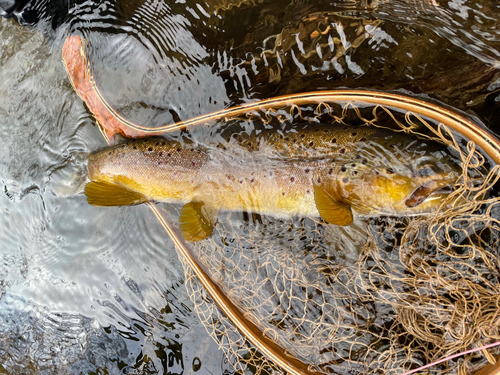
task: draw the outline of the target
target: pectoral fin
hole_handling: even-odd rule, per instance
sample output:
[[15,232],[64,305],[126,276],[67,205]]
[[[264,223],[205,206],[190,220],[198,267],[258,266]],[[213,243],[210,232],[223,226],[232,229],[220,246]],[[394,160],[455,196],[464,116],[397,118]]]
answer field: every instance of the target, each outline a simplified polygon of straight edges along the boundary
[[208,237],[212,234],[216,219],[217,213],[214,209],[208,206],[203,202],[194,201],[184,205],[180,212],[179,221],[181,233],[186,240],[194,242],[197,241],[202,240]]
[[314,183],[314,195],[315,199],[316,207],[322,218],[327,222],[331,224],[343,226],[349,225],[353,222],[353,218],[352,211],[349,205],[338,201],[333,198],[326,192],[321,188]]
[[87,200],[90,205],[99,206],[112,206],[133,205],[143,203],[148,201],[147,197],[144,195],[117,184],[100,181],[99,182],[93,181],[86,185],[85,190],[85,195],[87,196]]

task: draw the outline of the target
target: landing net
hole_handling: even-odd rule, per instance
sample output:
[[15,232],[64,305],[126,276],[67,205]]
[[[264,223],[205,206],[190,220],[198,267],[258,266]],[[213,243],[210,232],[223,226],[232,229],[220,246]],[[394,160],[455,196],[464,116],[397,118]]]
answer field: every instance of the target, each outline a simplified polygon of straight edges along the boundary
[[[299,218],[284,220],[249,213],[221,213],[213,235],[205,240],[194,243],[184,242],[191,255],[235,306],[267,337],[284,349],[285,359],[289,354],[303,362],[311,373],[336,374],[398,374],[453,354],[500,340],[500,198],[496,195],[500,168],[474,144],[440,123],[418,114],[384,106],[350,102],[289,105],[223,118],[203,124],[206,135],[232,127],[236,123],[244,129],[263,127],[295,127],[308,122],[340,123],[352,126],[379,126],[406,132],[422,138],[432,138],[452,148],[463,164],[464,177],[460,186],[450,197],[452,206],[425,217],[407,218],[385,217],[355,222],[353,226],[343,228],[329,225],[316,218]],[[186,287],[200,319],[239,374],[272,374],[285,372],[280,364],[267,359],[225,315],[209,295],[189,264],[181,256],[184,266]],[[452,360],[426,370],[430,374],[472,374],[493,360],[500,350],[494,348]],[[175,229],[180,207],[157,205],[164,217]],[[484,182],[479,186],[471,182],[470,176],[483,176]]]

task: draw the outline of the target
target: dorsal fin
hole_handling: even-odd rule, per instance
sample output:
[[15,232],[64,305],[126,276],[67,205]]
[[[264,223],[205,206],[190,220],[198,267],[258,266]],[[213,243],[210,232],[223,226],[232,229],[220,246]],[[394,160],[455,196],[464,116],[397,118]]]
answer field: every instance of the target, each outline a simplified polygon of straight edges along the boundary
[[314,195],[315,199],[316,207],[322,218],[327,222],[331,224],[337,225],[344,226],[350,225],[353,221],[353,216],[352,211],[350,206],[344,203],[340,202],[336,200],[332,197],[320,187],[314,183]]

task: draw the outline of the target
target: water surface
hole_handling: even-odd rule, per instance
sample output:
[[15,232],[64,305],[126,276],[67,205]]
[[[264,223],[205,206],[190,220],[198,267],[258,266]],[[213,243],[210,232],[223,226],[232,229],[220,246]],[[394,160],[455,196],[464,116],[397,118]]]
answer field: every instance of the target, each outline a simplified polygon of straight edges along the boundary
[[246,102],[284,94],[342,87],[393,90],[429,97],[470,114],[496,131],[499,112],[500,7],[488,1],[383,1],[379,2],[273,1],[200,1],[75,3],[60,26],[53,30],[50,23],[40,23],[36,30],[29,30],[4,19],[0,20],[0,187],[5,194],[0,195],[0,368],[7,373],[191,373],[216,374],[233,371],[199,320],[183,284],[184,273],[172,243],[147,207],[91,208],[81,193],[86,153],[106,145],[91,115],[68,82],[59,51],[67,34],[80,34],[88,40],[88,54],[93,75],[109,103],[131,121],[149,126],[157,126]]

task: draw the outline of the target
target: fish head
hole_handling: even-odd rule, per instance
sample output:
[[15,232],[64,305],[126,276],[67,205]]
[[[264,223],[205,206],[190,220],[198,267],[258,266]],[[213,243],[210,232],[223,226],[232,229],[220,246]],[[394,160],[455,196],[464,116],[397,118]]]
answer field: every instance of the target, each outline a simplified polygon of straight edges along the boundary
[[339,192],[343,201],[351,205],[353,209],[362,215],[386,215],[409,216],[428,213],[437,210],[447,199],[454,189],[462,174],[462,168],[445,145],[425,140],[418,140],[414,139],[386,144],[382,142],[373,142],[363,150],[358,159],[345,163],[340,167],[338,179]]

